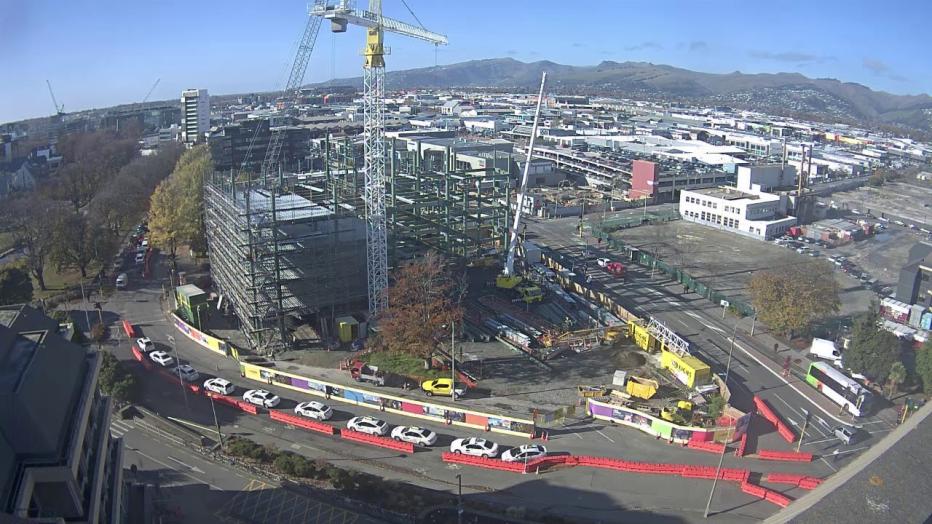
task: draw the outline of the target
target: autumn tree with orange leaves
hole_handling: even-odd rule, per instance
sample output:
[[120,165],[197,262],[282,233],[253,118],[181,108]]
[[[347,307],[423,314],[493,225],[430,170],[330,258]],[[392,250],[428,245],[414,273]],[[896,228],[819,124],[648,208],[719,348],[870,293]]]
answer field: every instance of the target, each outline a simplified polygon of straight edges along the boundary
[[380,343],[387,350],[407,353],[430,359],[434,350],[443,342],[450,339],[450,322],[460,323],[464,314],[460,304],[465,291],[464,283],[453,275],[442,257],[430,251],[427,255],[400,267],[394,274],[394,280],[386,291],[388,295],[388,309],[379,317]]

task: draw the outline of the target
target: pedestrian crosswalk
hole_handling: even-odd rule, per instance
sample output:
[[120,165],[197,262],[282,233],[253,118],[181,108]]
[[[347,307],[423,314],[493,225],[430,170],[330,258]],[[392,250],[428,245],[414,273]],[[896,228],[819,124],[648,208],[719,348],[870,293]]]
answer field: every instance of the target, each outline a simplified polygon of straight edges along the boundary
[[111,434],[116,437],[122,437],[126,433],[134,429],[134,425],[132,421],[120,420],[111,420],[110,427]]

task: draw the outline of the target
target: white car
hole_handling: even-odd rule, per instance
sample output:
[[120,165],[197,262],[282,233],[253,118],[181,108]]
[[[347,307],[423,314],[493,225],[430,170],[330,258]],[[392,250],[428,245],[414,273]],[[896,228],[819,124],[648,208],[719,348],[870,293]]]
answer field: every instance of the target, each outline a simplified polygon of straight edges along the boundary
[[184,381],[189,382],[193,382],[199,379],[200,377],[199,373],[191,366],[187,364],[181,364],[175,368],[175,373]]
[[606,258],[598,258],[597,261],[598,266],[603,268],[607,266],[607,265],[610,261],[610,259]]
[[482,438],[474,437],[469,438],[462,438],[454,440],[451,444],[450,448],[451,452],[459,454],[464,454],[489,458],[493,458],[497,456],[499,451],[499,445],[493,442]]
[[147,353],[155,349],[154,343],[147,337],[137,338],[136,343],[138,347],[142,352]]
[[279,404],[281,400],[278,396],[266,390],[260,390],[248,390],[242,397],[244,401],[260,406],[268,408],[273,408]]
[[204,382],[204,389],[224,395],[230,395],[235,391],[235,387],[232,382],[222,378],[212,378]]
[[348,421],[346,427],[351,430],[372,435],[385,436],[389,431],[389,427],[387,423],[381,420],[366,416],[354,417]]
[[135,262],[136,264],[140,264],[144,262],[145,258],[145,254],[143,253],[138,253],[135,257]]
[[147,247],[149,246],[149,242],[147,238],[145,238],[141,241],[140,246],[143,247]]
[[510,449],[504,452],[501,457],[502,460],[508,462],[524,462],[536,459],[544,456],[547,454],[547,450],[544,446],[538,445],[522,445],[515,448]]
[[298,404],[294,410],[296,414],[317,420],[327,420],[331,418],[333,414],[332,408],[318,401],[306,401]]
[[173,365],[174,359],[167,352],[163,351],[154,351],[149,354],[149,358],[156,363],[164,367],[169,367]]
[[411,443],[416,445],[428,447],[434,445],[437,441],[437,434],[431,430],[414,426],[399,426],[392,429],[391,436],[393,439]]

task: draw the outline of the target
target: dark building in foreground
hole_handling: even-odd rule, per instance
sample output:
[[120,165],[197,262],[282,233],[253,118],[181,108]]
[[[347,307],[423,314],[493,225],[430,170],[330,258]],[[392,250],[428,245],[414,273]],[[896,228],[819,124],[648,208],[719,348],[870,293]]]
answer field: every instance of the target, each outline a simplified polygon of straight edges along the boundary
[[896,294],[897,300],[909,304],[919,304],[925,306],[932,307],[932,243],[926,242],[918,242],[909,250],[906,263],[901,269]]
[[58,323],[30,306],[0,306],[0,514],[48,522],[77,523],[114,523],[122,521],[122,440],[111,438],[109,429],[111,405],[110,398],[99,394],[97,384],[100,362],[99,354],[67,340],[60,335]]

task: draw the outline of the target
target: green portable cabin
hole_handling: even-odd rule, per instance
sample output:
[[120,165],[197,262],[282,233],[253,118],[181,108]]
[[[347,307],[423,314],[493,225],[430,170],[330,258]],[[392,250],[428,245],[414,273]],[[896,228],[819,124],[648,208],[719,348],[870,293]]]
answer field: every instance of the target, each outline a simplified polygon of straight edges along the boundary
[[175,292],[178,308],[189,322],[195,326],[199,326],[198,316],[198,308],[200,308],[202,316],[207,314],[206,310],[208,306],[208,294],[195,285],[191,284],[175,287]]

